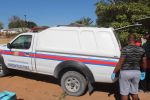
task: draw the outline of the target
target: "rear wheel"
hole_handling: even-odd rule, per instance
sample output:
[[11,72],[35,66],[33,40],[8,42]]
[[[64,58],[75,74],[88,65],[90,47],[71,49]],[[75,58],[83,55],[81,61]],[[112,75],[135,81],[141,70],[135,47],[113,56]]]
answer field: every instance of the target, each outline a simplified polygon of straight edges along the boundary
[[79,96],[83,94],[85,91],[87,86],[87,82],[84,76],[78,72],[74,71],[69,71],[64,74],[63,75],[61,79],[61,86],[65,92],[69,95],[75,96]]

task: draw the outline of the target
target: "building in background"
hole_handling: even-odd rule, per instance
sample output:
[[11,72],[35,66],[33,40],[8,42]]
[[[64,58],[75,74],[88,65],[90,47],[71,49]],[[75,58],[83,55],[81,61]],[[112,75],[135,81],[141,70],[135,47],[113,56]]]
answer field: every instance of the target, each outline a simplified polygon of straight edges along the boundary
[[2,29],[1,28],[0,33],[4,35],[9,34],[17,34],[25,32],[28,32],[32,30],[28,28],[12,28],[10,29]]

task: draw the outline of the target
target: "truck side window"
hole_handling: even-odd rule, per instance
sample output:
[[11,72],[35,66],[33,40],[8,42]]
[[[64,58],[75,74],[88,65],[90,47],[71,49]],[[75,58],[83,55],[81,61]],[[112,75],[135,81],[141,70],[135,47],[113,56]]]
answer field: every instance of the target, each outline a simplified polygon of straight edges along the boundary
[[15,49],[29,49],[31,44],[32,36],[30,35],[23,35],[19,36],[16,40],[15,39],[11,45],[12,48]]

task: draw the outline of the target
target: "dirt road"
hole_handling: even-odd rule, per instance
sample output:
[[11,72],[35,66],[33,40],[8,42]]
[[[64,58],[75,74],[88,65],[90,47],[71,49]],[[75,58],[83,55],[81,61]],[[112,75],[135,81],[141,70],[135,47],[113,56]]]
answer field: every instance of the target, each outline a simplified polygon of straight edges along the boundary
[[[10,75],[5,77],[0,78],[0,92],[6,90],[14,92],[16,92],[18,100],[119,100],[119,96],[117,92],[117,86],[114,84],[105,84],[99,83],[95,84],[95,90],[90,96],[87,92],[85,95],[78,97],[74,97],[65,95],[62,90],[60,86],[58,84],[57,80],[52,77],[43,75],[36,74],[25,72],[13,71],[13,74]],[[148,100],[149,97],[150,99],[150,93],[141,93],[139,94],[140,100]]]

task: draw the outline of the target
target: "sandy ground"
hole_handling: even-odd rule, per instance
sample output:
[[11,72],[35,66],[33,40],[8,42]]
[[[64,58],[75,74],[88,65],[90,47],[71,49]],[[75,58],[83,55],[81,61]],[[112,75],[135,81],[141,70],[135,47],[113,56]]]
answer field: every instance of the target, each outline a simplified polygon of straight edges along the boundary
[[[115,84],[97,83],[94,85],[95,89],[94,91],[90,96],[88,92],[82,96],[78,97],[74,97],[65,95],[62,90],[60,86],[58,85],[58,81],[54,78],[49,76],[36,74],[32,73],[25,72],[19,71],[13,71],[13,73],[8,76],[0,78],[0,92],[6,90],[14,92],[17,94],[17,100],[119,100],[118,86],[119,85]],[[139,94],[140,100],[149,100],[150,96],[150,93],[148,93],[140,92]],[[7,42],[11,40],[12,39],[0,39],[0,43],[2,44]]]
[[[95,90],[90,96],[88,92],[84,95],[79,97],[74,97],[65,95],[62,90],[60,86],[58,85],[58,81],[54,78],[49,76],[36,74],[32,73],[25,72],[19,71],[13,71],[13,74],[10,75],[5,77],[1,77],[0,80],[0,92],[6,90],[14,92],[17,94],[17,100],[119,100],[119,96],[117,88],[117,84],[108,84],[96,83],[95,86]],[[150,93],[148,93],[140,92],[139,94],[140,100],[150,100],[147,98],[150,98]]]

